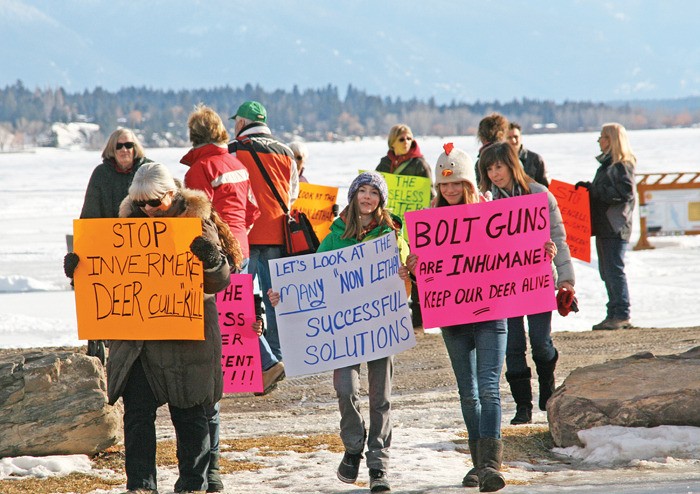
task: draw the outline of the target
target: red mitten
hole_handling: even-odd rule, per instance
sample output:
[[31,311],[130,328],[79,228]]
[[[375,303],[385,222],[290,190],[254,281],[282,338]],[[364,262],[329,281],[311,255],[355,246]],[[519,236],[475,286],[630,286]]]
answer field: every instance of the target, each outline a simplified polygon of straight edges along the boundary
[[556,298],[557,302],[557,310],[561,316],[567,316],[571,312],[578,312],[577,299],[571,291],[561,287],[558,291]]

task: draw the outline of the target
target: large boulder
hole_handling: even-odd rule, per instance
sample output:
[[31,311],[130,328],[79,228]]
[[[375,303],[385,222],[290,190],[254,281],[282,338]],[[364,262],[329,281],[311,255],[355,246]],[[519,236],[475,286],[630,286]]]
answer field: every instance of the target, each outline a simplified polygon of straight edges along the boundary
[[631,427],[652,427],[664,425],[700,426],[700,346],[680,355],[656,356],[650,353],[643,353],[622,359],[609,361],[605,363],[576,369],[564,381],[547,403],[549,428],[555,444],[559,447],[583,446],[576,435],[579,431],[599,426],[612,425]]
[[66,350],[53,351],[36,349],[24,352],[5,352],[0,355],[0,457],[29,455],[38,456],[61,454],[93,454],[114,445],[120,440],[122,417],[121,407],[107,405],[105,370],[97,358]]

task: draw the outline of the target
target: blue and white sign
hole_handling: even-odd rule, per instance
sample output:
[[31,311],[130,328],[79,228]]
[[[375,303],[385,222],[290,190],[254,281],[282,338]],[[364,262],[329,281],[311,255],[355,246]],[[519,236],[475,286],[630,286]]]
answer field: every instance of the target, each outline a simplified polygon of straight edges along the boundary
[[416,345],[407,299],[406,286],[397,274],[401,263],[395,235],[390,234],[338,250],[279,259],[270,261],[270,266],[273,290],[280,293],[280,301],[275,310],[286,375],[290,376],[317,373],[382,358],[404,351]]

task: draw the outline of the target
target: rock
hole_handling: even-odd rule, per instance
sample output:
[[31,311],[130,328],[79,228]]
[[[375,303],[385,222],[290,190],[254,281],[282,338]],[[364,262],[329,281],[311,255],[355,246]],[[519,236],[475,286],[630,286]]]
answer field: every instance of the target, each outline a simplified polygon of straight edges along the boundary
[[599,426],[612,425],[631,427],[653,427],[664,425],[700,426],[700,346],[682,354],[657,357],[651,353],[640,353],[627,358],[609,361],[605,363],[576,369],[564,381],[547,403],[549,428],[556,447],[583,446],[576,435],[579,431]]
[[86,454],[91,455],[117,443],[121,437],[122,413],[120,406],[107,405],[105,370],[97,358],[66,350],[53,351],[45,349],[0,354],[0,457],[29,455],[40,456],[63,454]]

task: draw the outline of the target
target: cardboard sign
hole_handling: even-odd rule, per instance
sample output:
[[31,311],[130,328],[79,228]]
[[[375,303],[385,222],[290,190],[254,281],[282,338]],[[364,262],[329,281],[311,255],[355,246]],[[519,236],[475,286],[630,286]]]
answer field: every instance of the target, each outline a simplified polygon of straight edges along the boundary
[[427,208],[430,204],[431,194],[431,182],[429,178],[423,177],[404,175],[400,175],[380,172],[386,180],[389,194],[388,193],[387,209],[389,209],[395,214],[403,218],[406,212],[420,210]]
[[78,338],[92,340],[204,340],[203,283],[203,270],[201,262],[189,249],[192,240],[203,232],[200,218],[129,218],[125,219],[86,219],[74,220],[74,252],[81,258],[74,275],[78,331]]
[[275,311],[286,372],[288,376],[316,373],[389,356],[414,347],[415,340],[404,282],[397,276],[400,262],[395,233],[391,233],[343,249],[269,261],[273,289],[280,293],[281,300]]
[[305,213],[310,221],[317,236],[320,242],[324,239],[329,232],[331,224],[335,218],[333,214],[333,206],[337,200],[338,188],[301,182],[299,184],[300,189],[299,196],[292,206],[293,209],[297,209]]
[[231,283],[225,290],[216,294],[216,298],[222,342],[222,365],[224,376],[224,393],[263,392],[263,386],[259,337],[252,328],[255,318],[252,275],[246,274],[231,274]]
[[550,236],[548,203],[546,192],[488,202],[429,209],[406,213],[412,253],[418,254],[418,264],[416,269],[424,326],[430,328],[492,320],[543,312],[556,309],[555,289],[552,277],[551,261],[543,246]]
[[556,180],[551,180],[549,189],[556,199],[562,216],[567,236],[566,240],[570,250],[571,256],[586,262],[591,262],[591,227],[589,197],[589,191],[583,187],[576,189],[574,185]]

